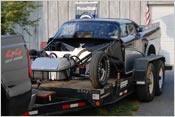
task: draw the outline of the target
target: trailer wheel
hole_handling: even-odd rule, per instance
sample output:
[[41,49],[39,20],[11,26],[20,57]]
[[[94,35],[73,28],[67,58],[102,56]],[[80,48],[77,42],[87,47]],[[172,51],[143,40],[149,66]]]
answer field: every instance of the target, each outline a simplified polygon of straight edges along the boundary
[[155,94],[156,84],[155,69],[153,64],[151,63],[150,63],[147,68],[145,80],[145,82],[146,80],[145,85],[138,85],[137,87],[137,91],[138,97],[140,101],[148,102],[153,100]]
[[109,60],[107,56],[104,52],[100,51],[101,52],[97,52],[93,55],[90,63],[89,66],[90,79],[93,87],[96,88],[101,88],[106,84],[109,77],[110,68],[110,64]]
[[164,63],[162,61],[158,61],[155,66],[156,68],[156,72],[157,70],[156,75],[157,79],[156,77],[156,83],[157,83],[155,95],[157,96],[161,95],[163,90],[164,84],[165,70]]

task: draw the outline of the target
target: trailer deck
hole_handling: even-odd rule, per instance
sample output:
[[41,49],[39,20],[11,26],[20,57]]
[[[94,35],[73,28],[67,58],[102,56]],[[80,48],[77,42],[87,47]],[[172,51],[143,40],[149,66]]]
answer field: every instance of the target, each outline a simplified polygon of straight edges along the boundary
[[93,87],[90,80],[86,78],[87,79],[77,79],[66,81],[46,81],[42,82],[42,83],[38,89],[37,88],[37,84],[33,84],[33,89],[37,89],[39,91],[52,91],[56,92],[56,99],[53,101],[49,103],[45,104],[35,104],[29,112],[29,115],[43,115],[62,114],[68,112],[76,111],[91,107],[104,106],[104,105],[114,103],[128,95],[132,93],[133,89],[127,87],[130,87],[129,82],[130,82],[128,78],[124,79],[121,79],[117,81],[117,79],[109,79],[108,82],[104,88],[98,89],[93,88]]
[[[67,81],[61,80],[63,81],[46,81],[42,82],[42,85],[41,83],[40,88],[63,88],[78,89],[83,89],[90,90],[94,90],[93,86],[92,85],[90,80],[86,78],[87,79],[75,79]],[[109,79],[108,82],[109,83],[113,84],[114,86],[115,84],[116,79]],[[37,84],[33,84],[33,87],[37,87]],[[99,90],[101,89],[97,89],[95,90]]]

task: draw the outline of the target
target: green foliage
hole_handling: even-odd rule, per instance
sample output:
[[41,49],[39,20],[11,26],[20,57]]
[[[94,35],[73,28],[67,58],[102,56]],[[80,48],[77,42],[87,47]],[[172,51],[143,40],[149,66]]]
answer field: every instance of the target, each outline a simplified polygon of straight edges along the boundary
[[36,9],[40,6],[35,4],[31,1],[2,1],[1,4],[1,33],[2,35],[7,34],[14,34],[19,33],[15,31],[15,26],[18,25],[30,35],[31,35],[29,31],[27,30],[26,26],[32,26],[32,27],[36,26],[38,21],[39,21],[39,18],[31,20],[29,18],[30,14]]

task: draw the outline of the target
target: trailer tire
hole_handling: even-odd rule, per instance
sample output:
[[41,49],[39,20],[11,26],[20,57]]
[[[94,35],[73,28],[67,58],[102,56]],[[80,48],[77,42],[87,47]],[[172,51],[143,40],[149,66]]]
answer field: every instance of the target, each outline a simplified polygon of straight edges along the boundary
[[148,102],[153,100],[155,94],[156,84],[156,77],[154,65],[151,63],[149,63],[147,68],[145,80],[145,82],[146,80],[145,85],[138,85],[137,88],[137,93],[139,100],[144,102]]
[[107,56],[104,52],[100,51],[98,52],[97,52],[93,55],[89,65],[89,69],[90,79],[93,87],[97,89],[97,88],[101,88],[104,87],[107,82],[107,81],[109,77],[110,68],[110,64],[109,60]]
[[157,76],[156,81],[157,79],[156,83],[157,83],[155,95],[158,96],[160,96],[162,94],[164,86],[165,71],[165,67],[164,64],[160,59],[157,63],[156,61],[155,67],[157,72],[156,73],[156,78]]

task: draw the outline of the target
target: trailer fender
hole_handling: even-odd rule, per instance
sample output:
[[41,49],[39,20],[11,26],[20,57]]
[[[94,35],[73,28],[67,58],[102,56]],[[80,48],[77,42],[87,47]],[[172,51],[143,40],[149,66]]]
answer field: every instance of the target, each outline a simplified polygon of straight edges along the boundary
[[134,65],[133,76],[133,80],[136,85],[145,85],[146,81],[145,83],[146,80],[145,79],[147,68],[149,63],[153,63],[154,66],[155,61],[159,60],[163,60],[161,61],[165,62],[165,57],[160,55],[152,55],[150,56],[142,57],[135,60]]

